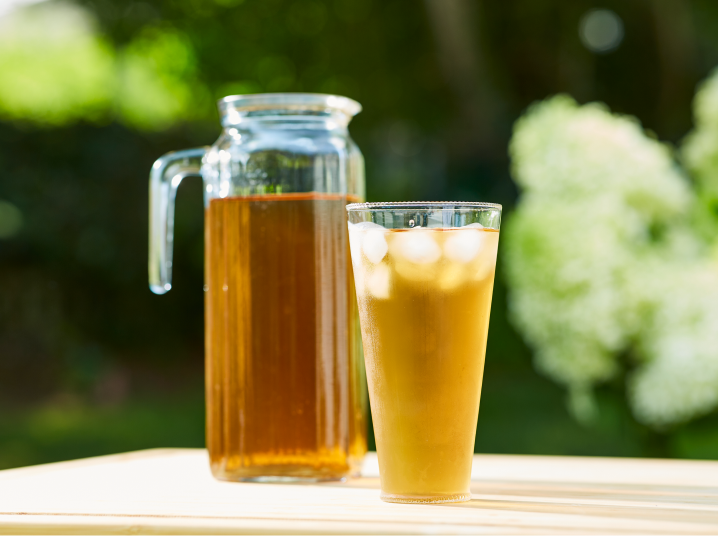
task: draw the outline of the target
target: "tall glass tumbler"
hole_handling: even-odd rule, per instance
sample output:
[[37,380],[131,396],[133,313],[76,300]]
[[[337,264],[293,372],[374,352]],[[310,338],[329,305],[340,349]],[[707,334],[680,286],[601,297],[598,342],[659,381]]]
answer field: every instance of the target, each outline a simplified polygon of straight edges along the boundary
[[485,203],[442,203],[369,203],[348,205],[350,246],[355,279],[381,481],[382,499],[389,502],[455,502],[469,500],[471,471],[488,330],[502,206]]

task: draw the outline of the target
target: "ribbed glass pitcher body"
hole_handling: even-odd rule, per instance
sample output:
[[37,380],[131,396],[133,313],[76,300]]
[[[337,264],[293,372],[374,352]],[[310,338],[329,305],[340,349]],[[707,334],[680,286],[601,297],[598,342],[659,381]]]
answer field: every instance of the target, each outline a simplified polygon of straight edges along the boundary
[[224,131],[203,159],[201,171],[205,188],[205,257],[207,445],[214,476],[224,479],[335,479],[357,472],[366,450],[366,409],[364,369],[352,270],[349,253],[345,204],[365,198],[362,154],[348,135],[347,125],[360,106],[349,99],[319,95],[286,94],[227,98],[220,102]]

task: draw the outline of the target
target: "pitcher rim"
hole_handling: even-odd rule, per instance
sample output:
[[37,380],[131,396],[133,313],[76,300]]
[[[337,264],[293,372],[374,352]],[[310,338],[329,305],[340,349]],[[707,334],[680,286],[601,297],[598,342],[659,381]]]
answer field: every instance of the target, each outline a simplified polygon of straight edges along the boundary
[[361,104],[351,98],[338,95],[317,93],[290,93],[266,93],[235,95],[230,95],[218,100],[217,103],[220,113],[224,114],[229,111],[244,112],[283,108],[288,110],[307,111],[317,111],[334,110],[342,112],[352,118],[362,110]]

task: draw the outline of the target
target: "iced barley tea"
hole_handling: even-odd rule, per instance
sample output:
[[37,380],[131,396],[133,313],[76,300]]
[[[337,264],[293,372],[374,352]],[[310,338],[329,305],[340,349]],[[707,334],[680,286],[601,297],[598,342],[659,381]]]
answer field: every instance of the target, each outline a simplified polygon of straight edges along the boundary
[[346,216],[347,196],[309,193],[212,199],[206,212],[206,352],[207,442],[213,474],[219,478],[233,480],[281,477],[323,479],[341,478],[356,471],[367,449],[362,360],[352,271],[349,264]]
[[382,488],[382,499],[403,502],[433,502],[468,499],[471,469],[479,405],[499,232],[476,224],[461,228],[436,229],[386,230],[369,222],[349,226],[373,421],[376,438]]

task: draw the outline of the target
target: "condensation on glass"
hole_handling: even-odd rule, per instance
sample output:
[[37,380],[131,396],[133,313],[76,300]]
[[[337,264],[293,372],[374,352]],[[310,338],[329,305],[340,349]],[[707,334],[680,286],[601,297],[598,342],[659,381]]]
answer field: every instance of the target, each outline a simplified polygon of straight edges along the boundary
[[348,123],[361,108],[357,102],[344,97],[315,94],[265,94],[227,97],[218,102],[223,130],[214,146],[169,153],[155,162],[150,176],[150,288],[159,295],[171,288],[174,195],[183,177],[199,174],[204,182],[205,218],[205,306],[207,443],[213,475],[226,480],[335,479],[358,473],[366,448],[366,412],[365,375],[347,231],[346,204],[364,199],[364,171],[362,154],[348,134]]

